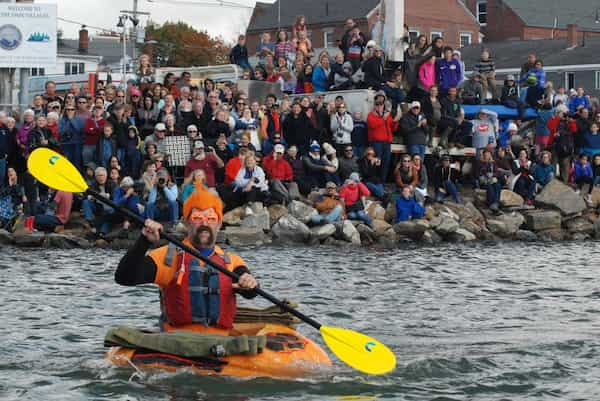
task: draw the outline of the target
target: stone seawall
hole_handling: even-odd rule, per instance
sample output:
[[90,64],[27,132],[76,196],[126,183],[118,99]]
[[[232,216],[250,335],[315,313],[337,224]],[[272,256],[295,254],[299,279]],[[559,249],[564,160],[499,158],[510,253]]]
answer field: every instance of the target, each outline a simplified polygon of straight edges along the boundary
[[[475,191],[472,198],[461,204],[450,203],[427,205],[425,219],[395,223],[395,208],[392,203],[385,209],[376,201],[366,201],[366,211],[373,220],[372,228],[358,221],[346,220],[338,223],[309,227],[310,216],[317,211],[309,205],[295,200],[288,206],[274,205],[267,208],[259,203],[249,204],[225,213],[223,220],[223,228],[219,234],[219,242],[238,247],[263,245],[271,243],[298,245],[368,246],[390,248],[413,242],[432,246],[441,242],[496,241],[558,241],[569,240],[580,241],[593,238],[600,238],[600,221],[597,209],[600,204],[600,188],[596,188],[587,200],[567,186],[556,180],[546,186],[536,198],[535,206],[525,205],[521,196],[503,189],[501,199],[501,211],[494,213],[485,207],[485,191]],[[67,249],[76,248],[108,247],[114,249],[128,248],[139,235],[139,230],[114,230],[103,240],[86,240],[84,222],[78,214],[74,214],[70,222],[61,233],[46,234],[37,232],[31,233],[19,228],[13,234],[0,229],[0,243],[6,245]],[[185,229],[180,225],[176,234],[182,239],[185,234]]]

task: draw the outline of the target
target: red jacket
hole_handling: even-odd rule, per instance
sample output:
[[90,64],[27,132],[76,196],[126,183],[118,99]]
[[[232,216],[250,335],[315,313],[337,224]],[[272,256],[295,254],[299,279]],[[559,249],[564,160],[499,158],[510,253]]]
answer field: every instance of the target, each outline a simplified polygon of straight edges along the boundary
[[227,162],[225,166],[225,183],[226,185],[230,184],[234,182],[237,175],[242,166],[242,160],[238,157],[234,157]]
[[370,192],[366,186],[362,183],[357,184],[353,182],[353,183],[342,186],[339,192],[339,197],[344,199],[344,202],[347,207],[354,204],[356,202],[362,197],[366,197],[370,196]]
[[[549,147],[553,145],[554,140],[555,136],[558,132],[559,125],[560,121],[560,118],[557,114],[547,121],[547,126],[550,131],[550,134],[547,145]],[[568,130],[571,134],[575,134],[577,131],[577,125],[575,120],[568,120]]]
[[84,145],[97,145],[99,139],[103,132],[103,128],[106,121],[103,119],[96,121],[91,118],[85,119],[84,130]]
[[283,181],[293,181],[293,172],[291,166],[285,159],[281,159],[275,160],[272,153],[264,158],[262,162],[263,168],[268,177],[271,179]]
[[398,122],[393,121],[393,118],[389,114],[386,120],[381,116],[374,112],[370,112],[367,117],[368,139],[369,142],[387,142],[391,143],[393,139],[392,133],[398,129]]

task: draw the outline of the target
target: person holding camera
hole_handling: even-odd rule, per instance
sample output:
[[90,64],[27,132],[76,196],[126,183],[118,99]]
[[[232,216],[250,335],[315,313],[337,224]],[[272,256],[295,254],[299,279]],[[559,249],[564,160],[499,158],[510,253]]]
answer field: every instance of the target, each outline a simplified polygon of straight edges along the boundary
[[418,155],[424,160],[427,140],[429,128],[427,119],[423,113],[421,113],[421,105],[419,101],[414,101],[409,104],[409,112],[404,115],[400,123],[407,147],[408,152],[411,156]]
[[369,146],[373,147],[378,158],[382,160],[381,179],[385,183],[391,162],[391,144],[393,140],[393,134],[398,128],[401,115],[398,113],[394,116],[385,110],[385,104],[386,96],[382,92],[375,95],[374,104],[374,110],[369,113],[367,117],[367,125]]
[[267,198],[268,194],[268,183],[267,185],[265,174],[261,167],[257,166],[254,153],[249,153],[244,159],[244,165],[239,171],[234,182],[234,201],[240,206],[250,202],[262,202]]
[[501,175],[492,157],[492,152],[486,148],[482,152],[478,177],[480,187],[486,190],[486,204],[493,212],[498,212],[500,199],[501,189],[500,179]]
[[177,201],[178,193],[178,189],[176,184],[172,182],[170,175],[166,169],[159,170],[154,178],[153,187],[148,196],[148,200],[145,209],[146,218],[161,222],[165,222],[169,223],[167,230],[172,231],[178,220],[179,216],[179,206]]
[[343,102],[342,104],[337,105],[335,114],[331,117],[330,128],[333,135],[333,139],[334,145],[339,156],[343,155],[345,147],[352,144],[352,132],[354,127],[354,123],[351,115],[347,111],[346,106]]
[[554,149],[554,152],[558,159],[560,174],[561,178],[565,184],[569,183],[572,158],[575,150],[574,138],[577,132],[577,126],[576,122],[569,114],[568,108],[564,105],[560,105],[556,107],[556,114],[548,121],[547,126],[550,131],[550,137],[548,143],[548,147]]
[[[125,176],[121,181],[119,186],[115,188],[113,195],[113,199],[117,205],[122,206],[139,215],[140,213],[139,207],[140,199],[135,190],[134,182],[133,178],[129,176]],[[119,218],[123,223],[123,229],[128,230],[131,225],[129,219],[125,217]]]
[[[111,215],[115,212],[113,209],[97,201],[93,197],[89,196],[82,201],[82,207],[85,219],[91,228],[90,231],[92,235],[96,235],[101,239],[109,232]],[[108,180],[108,174],[106,168],[102,167],[97,167],[94,173],[95,177],[95,181],[91,186],[91,188],[105,198],[112,199],[115,187],[113,183]]]
[[223,168],[225,164],[222,159],[218,156],[215,150],[212,146],[205,147],[204,143],[198,140],[194,142],[193,157],[186,164],[184,171],[184,178],[187,180],[194,170],[200,169],[204,171],[206,178],[206,185],[210,188],[216,187],[216,182],[215,175],[218,169]]

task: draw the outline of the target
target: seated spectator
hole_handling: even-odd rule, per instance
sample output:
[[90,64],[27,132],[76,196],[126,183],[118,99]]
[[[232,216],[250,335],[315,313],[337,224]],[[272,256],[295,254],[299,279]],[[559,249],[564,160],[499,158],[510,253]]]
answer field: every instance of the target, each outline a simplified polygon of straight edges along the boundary
[[251,151],[255,153],[257,152],[255,147],[254,146],[251,142],[251,135],[249,132],[245,132],[241,135],[239,143],[235,144],[233,143],[229,143],[228,147],[231,147],[234,154],[237,154],[241,148],[246,148],[250,151]]
[[121,180],[120,169],[113,167],[109,169],[109,180],[115,187],[118,186]]
[[534,108],[538,108],[544,95],[545,81],[545,72],[543,68],[543,64],[541,60],[537,59],[535,62],[534,67],[521,77],[521,82],[525,82],[527,86],[525,97],[525,103]]
[[396,218],[395,222],[398,223],[404,221],[412,220],[417,219],[423,219],[425,212],[425,208],[418,202],[416,200],[412,193],[411,189],[408,185],[402,188],[401,196],[397,198],[396,203]]
[[23,204],[27,203],[27,198],[23,186],[19,184],[16,170],[12,167],[7,168],[7,175],[8,181],[6,186],[0,186],[0,229],[5,229],[11,232],[13,231],[13,227],[16,220],[23,210]]
[[137,127],[132,125],[128,129],[128,134],[124,151],[123,161],[124,167],[124,173],[135,179],[139,178],[142,160],[142,155],[140,149],[141,141]]
[[[82,207],[85,219],[91,228],[90,230],[91,234],[96,235],[101,239],[109,232],[110,224],[114,210],[108,206],[95,200],[91,195],[82,201]],[[95,173],[95,181],[91,188],[102,196],[111,200],[114,192],[114,184],[108,180],[107,169],[101,166],[96,168]]]
[[366,59],[362,65],[362,70],[364,74],[363,87],[377,91],[381,89],[382,84],[384,81],[383,76],[384,68],[382,60],[382,55],[383,53],[381,47],[375,46],[371,51],[367,51]]
[[371,147],[367,147],[363,157],[358,161],[359,173],[363,177],[363,181],[372,194],[379,199],[383,199],[385,194],[384,187],[381,177],[382,161],[376,157],[375,150]]
[[531,205],[533,204],[533,200],[535,193],[536,185],[535,180],[531,174],[532,163],[528,158],[528,152],[523,148],[519,153],[518,159],[513,162],[513,174],[516,174],[512,180],[512,185],[511,190],[520,195],[524,199],[526,204]]
[[451,196],[455,203],[462,203],[462,200],[459,194],[458,186],[458,182],[461,173],[457,163],[451,163],[451,159],[449,155],[444,155],[441,159],[441,163],[437,165],[434,171],[433,179],[435,191],[435,198],[436,202],[442,203],[446,197]]
[[49,193],[51,200],[46,206],[44,211],[40,214],[36,214],[33,220],[33,228],[46,232],[55,232],[63,228],[69,219],[73,200],[73,194],[69,192],[59,191],[50,188]]
[[195,191],[198,184],[203,185],[208,191],[208,187],[206,185],[206,175],[202,169],[195,169],[189,176],[185,178],[182,185],[181,202],[184,203],[191,194]]
[[518,110],[519,118],[521,120],[525,118],[526,105],[520,100],[518,92],[518,88],[515,83],[515,79],[514,75],[508,75],[505,80],[501,96],[501,103],[506,107]]
[[224,167],[224,163],[217,154],[212,146],[209,146],[207,151],[205,151],[205,144],[201,141],[196,141],[194,145],[193,157],[186,164],[184,171],[184,178],[188,178],[194,170],[200,169],[204,171],[206,179],[206,185],[210,188],[216,188],[216,181],[215,176],[218,169]]
[[497,212],[499,209],[499,204],[501,191],[500,174],[494,161],[490,150],[486,149],[482,151],[482,154],[478,174],[478,181],[481,188],[486,190],[486,204],[491,210]]
[[582,106],[591,112],[591,109],[588,97],[585,94],[584,87],[578,87],[577,90],[576,95],[571,97],[568,102],[569,110],[571,114],[575,114],[579,107]]
[[[422,109],[423,115],[427,120],[431,132],[442,132],[436,128],[440,122],[442,114],[442,108],[440,100],[438,98],[439,91],[438,87],[434,85],[430,89],[428,96],[425,97],[422,102]],[[447,147],[447,139],[448,135],[446,135],[446,144],[439,143],[441,147]],[[428,143],[431,147],[431,142],[432,136],[430,136]]]
[[240,206],[250,202],[264,202],[268,197],[268,186],[266,180],[265,174],[261,167],[257,166],[255,157],[253,153],[250,153],[244,159],[244,165],[239,171],[234,182],[234,193],[236,197],[236,202],[238,206]]
[[267,155],[273,152],[274,147],[278,144],[280,144],[284,146],[284,148],[287,148],[287,144],[285,140],[285,139],[282,138],[280,133],[275,133],[272,138],[268,138],[263,141],[262,148],[262,153],[263,155]]
[[396,70],[393,74],[392,78],[386,81],[382,86],[382,88],[385,93],[387,97],[391,102],[391,109],[396,110],[399,104],[405,101],[406,95],[403,85],[403,76],[402,71]]
[[464,144],[460,134],[461,125],[464,120],[464,111],[461,106],[460,100],[457,93],[457,87],[453,86],[449,86],[447,95],[439,100],[441,107],[441,116],[437,125],[440,138],[439,146],[443,148],[458,146],[459,147]]
[[583,141],[584,145],[580,150],[581,153],[586,153],[590,158],[600,153],[600,132],[599,134],[600,124],[597,122],[593,122],[590,127],[590,131],[583,134]]
[[237,44],[233,47],[229,55],[230,63],[239,65],[242,69],[252,71],[252,68],[249,62],[248,57],[248,50],[246,46],[246,39],[245,35],[239,35]]
[[352,66],[350,62],[344,62],[341,67],[339,71],[333,72],[333,84],[329,90],[335,91],[348,90],[353,89],[354,85],[352,79],[353,73]]
[[358,111],[353,113],[353,129],[351,133],[351,139],[353,150],[354,155],[358,157],[364,154],[369,142],[368,135],[368,131],[366,122],[362,119],[362,112]]
[[330,165],[321,159],[321,148],[319,144],[314,141],[310,146],[308,155],[302,158],[305,176],[305,182],[311,190],[314,188],[322,188],[327,181],[326,177],[326,173],[332,174],[336,172],[336,167]]
[[488,91],[490,91],[493,99],[498,99],[498,95],[496,86],[495,81],[496,75],[495,66],[495,62],[491,58],[488,50],[484,49],[481,54],[481,57],[478,63],[474,66],[473,70],[481,75],[481,82],[483,89],[484,96],[486,96]]
[[172,182],[170,175],[166,169],[160,169],[157,172],[153,187],[148,196],[147,202],[145,206],[145,214],[147,218],[160,222],[165,222],[169,224],[165,227],[167,231],[173,231],[179,217],[179,206],[177,201],[178,193],[178,189],[176,184]]
[[341,220],[344,216],[344,205],[337,193],[337,185],[333,182],[327,182],[325,186],[325,193],[319,196],[313,205],[317,212],[311,215],[311,222],[313,225],[332,224]]
[[341,184],[341,180],[337,172],[339,167],[339,161],[336,154],[336,151],[333,146],[326,142],[322,144],[323,146],[324,155],[321,156],[322,160],[326,166],[330,166],[336,169],[332,172],[326,171],[325,174],[325,181],[332,181],[336,183],[336,185]]
[[353,220],[358,220],[363,222],[370,227],[372,227],[372,221],[365,211],[364,202],[364,198],[371,195],[367,187],[360,181],[360,177],[357,173],[353,173],[340,189],[339,196],[344,203],[348,219]]
[[592,167],[593,173],[593,183],[594,187],[600,185],[600,154],[596,154],[593,159],[593,163]]
[[588,194],[592,193],[593,187],[593,173],[592,168],[588,160],[588,156],[585,154],[580,154],[578,158],[574,164],[574,181],[577,186],[577,192],[581,191],[584,184],[589,184]]
[[514,155],[510,146],[505,147],[501,147],[497,148],[495,160],[496,165],[499,171],[502,176],[501,184],[505,182],[508,178],[513,176]]
[[[349,178],[349,175],[354,172],[360,172],[358,162],[358,158],[354,155],[353,151],[353,147],[351,145],[347,145],[344,150],[342,157],[338,159],[339,161],[338,174],[340,179],[344,181]],[[380,175],[380,172],[378,172],[378,180]],[[363,177],[365,176],[363,173]]]
[[294,180],[298,186],[301,194],[306,195],[310,193],[311,189],[310,185],[305,178],[304,166],[303,159],[298,155],[298,151],[296,146],[290,146],[287,151],[286,155],[284,156],[285,160],[289,163],[292,169]]
[[312,76],[313,92],[326,92],[329,88],[330,77],[331,71],[329,57],[327,51],[323,51],[319,56],[318,63],[315,65]]
[[535,181],[539,188],[542,188],[555,178],[556,173],[556,169],[555,165],[551,161],[552,157],[551,153],[547,151],[543,151],[541,155],[541,161],[534,166],[532,173]]
[[281,203],[285,205],[289,204],[293,200],[299,198],[299,192],[298,185],[293,180],[294,178],[292,169],[290,165],[284,157],[285,149],[282,144],[276,144],[273,153],[264,157],[262,165],[266,174],[269,179],[269,186],[272,199],[277,203]]
[[[30,130],[28,134],[27,141],[28,147],[30,152],[40,147],[44,147],[52,149],[57,149],[57,144],[53,135],[49,128],[47,128],[47,120],[45,116],[40,114],[35,119],[35,123],[34,127]],[[3,181],[3,176],[0,181]]]
[[249,107],[245,107],[240,118],[236,121],[235,130],[235,134],[230,138],[229,142],[232,144],[237,145],[241,142],[242,136],[244,133],[248,133],[250,136],[250,142],[253,146],[255,151],[261,151],[261,138],[259,138],[258,130],[259,124],[257,120],[252,117],[252,113]]
[[226,186],[233,184],[237,175],[243,164],[243,161],[248,153],[254,153],[248,150],[248,148],[240,147],[237,157],[234,157],[229,160],[225,166],[225,180],[224,182]]
[[[118,205],[124,207],[137,215],[140,215],[139,205],[140,201],[139,197],[136,193],[134,187],[134,182],[133,177],[125,176],[121,181],[119,186],[116,187],[113,193],[113,200]],[[131,223],[125,215],[116,214],[120,216],[114,221],[118,224],[118,220],[122,220],[124,230],[129,230]]]
[[[394,173],[397,190],[401,191],[404,186],[409,186],[412,192],[417,186],[419,182],[420,178],[420,172],[415,169],[411,157],[407,154],[402,156],[400,161],[395,168]],[[416,196],[419,203],[424,203],[424,198],[421,192],[415,192],[415,196]]]
[[419,177],[417,184],[413,189],[413,191],[420,194],[419,197],[424,199],[428,197],[427,189],[428,185],[428,174],[425,166],[420,156],[415,154],[413,157],[413,169],[415,170]]
[[475,71],[471,76],[469,80],[464,81],[462,85],[460,97],[462,101],[462,104],[471,105],[478,105],[483,104],[485,97],[482,86],[481,81],[481,75]]

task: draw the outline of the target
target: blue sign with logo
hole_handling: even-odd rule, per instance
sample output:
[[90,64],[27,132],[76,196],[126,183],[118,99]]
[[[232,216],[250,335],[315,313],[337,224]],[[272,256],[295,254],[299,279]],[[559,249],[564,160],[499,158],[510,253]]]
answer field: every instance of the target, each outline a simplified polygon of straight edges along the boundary
[[0,27],[0,48],[7,50],[13,50],[17,48],[21,45],[23,38],[21,31],[14,25],[10,24],[6,24],[1,26]]

